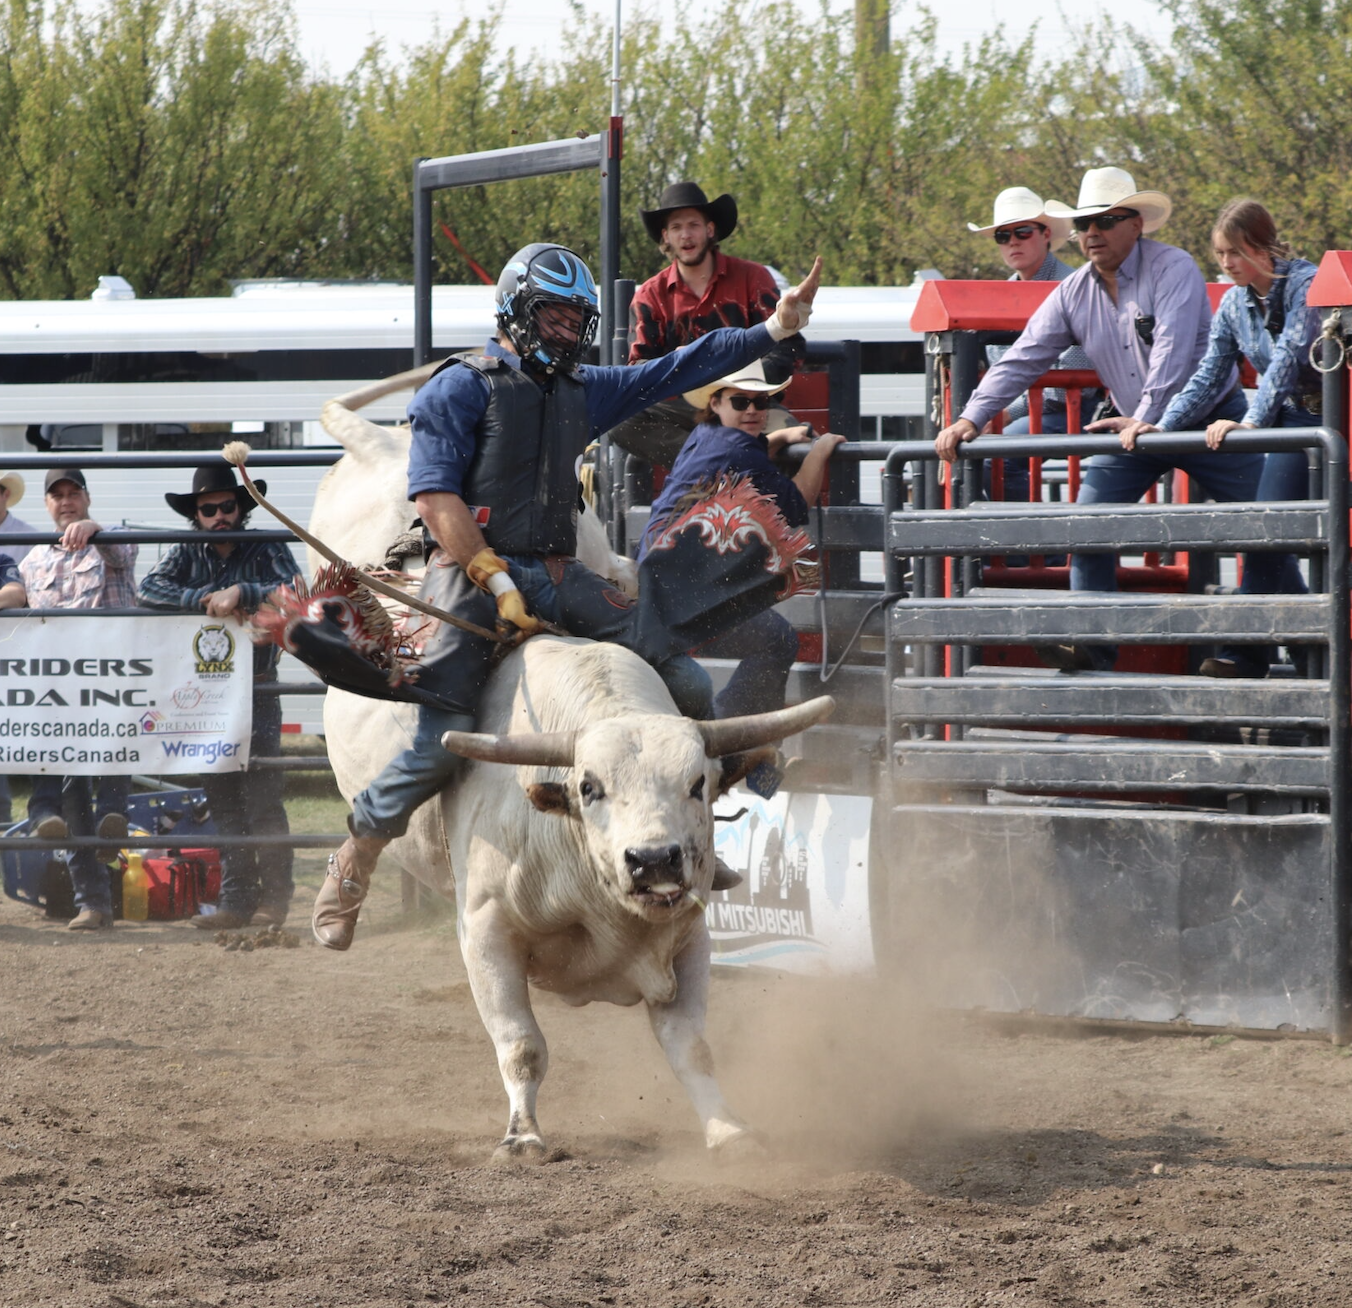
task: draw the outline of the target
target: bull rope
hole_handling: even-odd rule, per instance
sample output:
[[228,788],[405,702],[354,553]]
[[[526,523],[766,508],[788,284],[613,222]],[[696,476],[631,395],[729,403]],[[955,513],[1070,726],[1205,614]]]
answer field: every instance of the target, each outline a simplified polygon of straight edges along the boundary
[[246,460],[252,449],[247,442],[235,441],[227,444],[222,451],[224,459],[238,469],[245,485],[256,502],[296,534],[299,539],[333,564],[350,569],[365,587],[445,623],[499,644],[507,645],[519,643],[516,635],[505,636],[443,610],[361,571],[307,531],[272,504],[259,491],[246,468]]

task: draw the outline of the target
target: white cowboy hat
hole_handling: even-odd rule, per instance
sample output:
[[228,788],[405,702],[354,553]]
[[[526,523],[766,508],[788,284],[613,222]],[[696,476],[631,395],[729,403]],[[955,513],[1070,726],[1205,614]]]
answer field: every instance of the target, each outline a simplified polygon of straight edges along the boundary
[[1090,217],[1118,207],[1132,208],[1139,212],[1143,220],[1143,232],[1148,233],[1156,231],[1168,220],[1173,205],[1166,195],[1156,191],[1138,191],[1133,176],[1123,169],[1110,166],[1086,171],[1082,180],[1076,209],[1072,209],[1055,200],[1047,201],[1048,211],[1064,218]]
[[762,360],[757,359],[737,372],[696,389],[685,392],[683,398],[696,409],[705,408],[715,393],[724,388],[735,388],[745,391],[778,394],[787,388],[791,379],[778,384],[771,383],[765,378]]
[[1026,187],[1012,187],[1001,191],[995,199],[992,224],[986,225],[967,223],[969,231],[976,233],[987,233],[1001,227],[1024,223],[1038,223],[1048,228],[1053,249],[1063,244],[1071,234],[1072,225],[1068,217],[1051,215],[1039,196]]
[[12,507],[18,504],[24,495],[25,483],[21,475],[16,472],[5,472],[0,475],[0,482],[9,492],[8,506]]

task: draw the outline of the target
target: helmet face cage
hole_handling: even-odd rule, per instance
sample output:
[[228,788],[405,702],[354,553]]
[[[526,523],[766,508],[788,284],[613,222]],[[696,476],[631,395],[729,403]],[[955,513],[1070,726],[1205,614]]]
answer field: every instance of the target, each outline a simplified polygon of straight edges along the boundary
[[[498,281],[496,298],[498,327],[506,334],[521,358],[549,370],[571,371],[593,343],[599,315],[599,300],[596,285],[586,264],[576,254],[558,245],[535,244],[518,251],[505,267]],[[576,341],[567,344],[548,340],[541,333],[537,314],[548,305],[569,306],[579,310],[581,319]]]

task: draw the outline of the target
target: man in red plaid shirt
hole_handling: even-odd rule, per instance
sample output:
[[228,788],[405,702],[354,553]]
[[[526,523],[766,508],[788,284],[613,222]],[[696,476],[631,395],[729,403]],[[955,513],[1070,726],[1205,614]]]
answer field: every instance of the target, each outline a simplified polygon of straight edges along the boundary
[[[737,227],[737,204],[729,193],[709,201],[698,184],[683,182],[665,188],[656,209],[639,211],[649,235],[673,262],[637,289],[631,307],[629,364],[661,357],[719,327],[751,327],[773,316],[781,291],[769,268],[721,253],[720,245]],[[654,464],[670,467],[694,424],[694,411],[679,395],[663,401],[609,432],[613,442]],[[775,384],[788,379],[805,348],[801,335],[791,336],[764,358],[765,376]],[[773,409],[767,421],[766,432],[792,424],[793,418],[783,409]]]

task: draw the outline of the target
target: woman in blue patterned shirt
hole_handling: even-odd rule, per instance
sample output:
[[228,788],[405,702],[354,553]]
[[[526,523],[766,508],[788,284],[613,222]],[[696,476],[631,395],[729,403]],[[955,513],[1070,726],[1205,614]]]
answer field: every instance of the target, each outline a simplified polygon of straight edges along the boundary
[[[1247,358],[1261,380],[1241,421],[1217,420],[1207,427],[1207,446],[1219,450],[1228,432],[1237,429],[1320,426],[1321,380],[1309,363],[1310,347],[1320,330],[1319,314],[1305,302],[1317,266],[1291,256],[1289,247],[1279,239],[1272,213],[1254,199],[1236,199],[1223,206],[1212,232],[1212,244],[1218,264],[1234,285],[1223,297],[1211,325],[1208,348],[1192,378],[1174,398],[1159,421],[1158,431],[1192,430],[1224,395],[1234,365]],[[1307,591],[1294,555],[1255,551],[1245,556],[1241,594],[1298,594]],[[1308,498],[1308,463],[1304,450],[1268,453],[1256,497],[1262,502]],[[1269,647],[1227,647],[1201,665],[1203,675],[1223,677],[1265,677],[1276,652]]]

